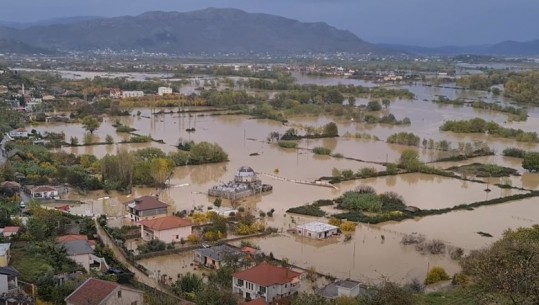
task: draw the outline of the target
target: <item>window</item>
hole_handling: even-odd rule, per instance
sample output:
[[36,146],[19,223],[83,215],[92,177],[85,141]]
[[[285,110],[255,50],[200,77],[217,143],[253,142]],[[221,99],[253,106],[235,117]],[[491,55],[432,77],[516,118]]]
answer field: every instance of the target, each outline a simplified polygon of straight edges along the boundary
[[240,279],[237,279],[237,286],[242,287],[243,287],[244,281]]
[[122,297],[122,292],[120,289],[117,293],[117,297],[120,298]]
[[264,287],[260,286],[259,288],[259,292],[262,293],[266,293],[266,287]]
[[179,239],[179,235],[176,235],[176,239]]
[[137,301],[133,301],[135,302],[131,302],[131,305],[137,305]]

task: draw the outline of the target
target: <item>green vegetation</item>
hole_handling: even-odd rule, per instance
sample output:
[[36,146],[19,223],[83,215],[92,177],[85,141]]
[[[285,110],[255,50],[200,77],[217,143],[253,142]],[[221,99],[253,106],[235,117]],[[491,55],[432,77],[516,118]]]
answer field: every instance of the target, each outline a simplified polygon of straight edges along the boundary
[[128,126],[119,124],[119,125],[116,126],[116,132],[121,133],[130,133],[136,131],[136,129]]
[[305,215],[321,217],[326,215],[326,213],[319,208],[322,206],[330,206],[334,204],[335,203],[331,200],[318,200],[310,204],[308,204],[301,206],[293,208],[289,208],[286,212],[288,213],[292,213]]
[[486,90],[484,91],[490,90],[491,86],[502,84],[506,81],[507,77],[505,73],[492,71],[487,74],[479,74],[461,77],[457,79],[457,85],[463,87],[467,89],[482,90]]
[[520,103],[537,104],[539,103],[539,72],[535,71],[528,71],[530,72],[515,74],[511,74],[507,80],[504,85],[504,95],[511,98]]
[[505,128],[492,121],[488,122],[480,118],[476,118],[468,120],[463,120],[447,121],[439,127],[441,131],[449,131],[459,133],[486,133],[498,137],[514,139],[521,142],[539,143],[539,139],[536,132],[526,132],[520,129]]
[[331,149],[320,146],[316,146],[318,147],[314,147],[312,151],[313,151],[314,154],[319,155],[331,155]]
[[529,152],[525,154],[522,164],[522,167],[530,172],[535,172],[539,171],[539,153],[537,152]]
[[539,232],[539,226],[535,225],[530,228],[521,228],[514,230],[507,230],[501,239],[495,242],[489,248],[473,251],[461,261],[462,272],[463,278],[470,278],[467,284],[470,288],[480,290],[482,299],[488,303],[497,302],[503,304],[539,304],[539,273],[535,272],[539,267]]
[[394,115],[390,113],[390,114],[379,117],[370,114],[366,114],[364,118],[364,121],[369,124],[380,124],[399,125],[409,125],[411,124],[411,120],[407,117],[401,120],[397,120],[395,116]]
[[388,143],[394,144],[398,144],[412,146],[419,146],[420,142],[420,138],[419,137],[412,133],[403,132],[399,132],[388,137],[386,141]]
[[513,175],[519,175],[518,170],[511,168],[500,166],[493,164],[487,164],[473,163],[471,164],[448,168],[447,170],[455,171],[462,174],[466,176],[472,175],[478,177],[507,177]]
[[523,150],[518,148],[507,148],[502,151],[503,156],[519,158],[524,158],[526,154],[526,151]]
[[510,115],[510,119],[516,121],[526,121],[528,116],[526,109],[509,106],[504,106],[500,104],[485,102],[481,100],[472,102],[466,102],[462,99],[458,99],[452,100],[444,96],[440,96],[435,100],[433,102],[446,105],[463,106],[467,104],[472,107],[478,109],[482,109],[504,113]]
[[298,144],[297,142],[293,141],[278,141],[277,143],[279,147],[286,148],[297,148]]
[[380,111],[382,109],[382,105],[377,101],[369,101],[366,107],[367,110],[370,111]]
[[85,129],[92,134],[93,134],[94,131],[100,127],[100,121],[96,118],[92,116],[87,116],[83,118],[81,123],[84,128]]

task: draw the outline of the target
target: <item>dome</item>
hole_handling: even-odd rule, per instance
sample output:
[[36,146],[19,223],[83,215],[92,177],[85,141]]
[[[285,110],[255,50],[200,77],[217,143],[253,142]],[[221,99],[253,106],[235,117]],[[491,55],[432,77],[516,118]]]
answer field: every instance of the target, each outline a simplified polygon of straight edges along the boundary
[[256,175],[254,171],[251,167],[245,166],[243,166],[239,168],[236,175],[239,176],[245,177],[250,176],[254,176]]

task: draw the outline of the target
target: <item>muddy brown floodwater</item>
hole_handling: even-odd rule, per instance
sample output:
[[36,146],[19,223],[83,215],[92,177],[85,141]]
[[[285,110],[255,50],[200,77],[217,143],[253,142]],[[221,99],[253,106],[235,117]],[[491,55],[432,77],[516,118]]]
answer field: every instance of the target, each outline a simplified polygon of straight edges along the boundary
[[[496,156],[475,158],[467,161],[436,163],[437,167],[444,168],[476,162],[497,164],[517,169],[523,175],[509,178],[512,185],[529,189],[539,189],[539,175],[526,173],[521,166],[521,160],[499,156],[504,147],[514,146],[529,150],[537,150],[537,144],[528,144],[486,135],[468,135],[440,132],[437,127],[445,120],[468,119],[478,116],[512,127],[530,131],[539,131],[539,111],[533,108],[529,109],[530,116],[526,122],[509,122],[504,114],[464,107],[440,106],[430,102],[437,95],[475,99],[480,97],[491,102],[497,98],[483,92],[433,88],[421,86],[407,86],[418,96],[416,101],[393,101],[388,110],[399,119],[409,117],[413,123],[409,126],[370,125],[328,116],[291,118],[288,126],[275,121],[251,119],[242,115],[223,116],[172,114],[152,116],[148,109],[133,109],[143,113],[140,117],[107,118],[95,133],[101,140],[109,133],[116,142],[127,139],[127,135],[117,134],[111,125],[117,120],[137,129],[137,133],[164,140],[165,144],[154,143],[101,145],[61,149],[78,154],[90,154],[100,157],[121,147],[131,150],[147,147],[158,147],[168,152],[173,151],[179,139],[216,142],[229,154],[229,162],[216,164],[180,167],[175,170],[169,189],[136,188],[131,196],[98,192],[82,196],[71,192],[71,197],[88,203],[72,207],[72,212],[79,214],[107,214],[111,225],[122,225],[125,221],[124,203],[136,196],[159,193],[162,200],[171,205],[170,213],[201,205],[210,206],[213,200],[206,195],[208,188],[219,182],[231,180],[237,168],[243,165],[251,166],[256,172],[272,174],[278,168],[278,176],[290,179],[311,180],[330,175],[333,168],[358,170],[365,167],[384,169],[381,165],[314,155],[308,150],[283,149],[274,144],[266,144],[266,138],[271,131],[283,132],[293,125],[320,126],[331,121],[337,122],[340,134],[366,132],[384,140],[391,134],[403,131],[412,132],[423,138],[451,141],[454,147],[460,142],[484,141],[497,152]],[[406,174],[392,177],[383,177],[346,182],[337,185],[338,189],[296,184],[261,175],[263,182],[274,185],[274,192],[240,201],[242,205],[253,212],[275,210],[274,217],[265,219],[267,225],[278,228],[281,232],[277,235],[253,240],[265,253],[287,258],[293,263],[306,268],[314,266],[319,272],[366,281],[377,281],[383,276],[402,282],[415,278],[423,279],[429,267],[436,265],[444,267],[450,274],[459,271],[458,263],[450,259],[448,255],[431,255],[418,253],[413,246],[405,246],[400,243],[403,235],[415,232],[425,234],[428,239],[439,239],[454,247],[461,247],[467,251],[487,246],[500,237],[504,230],[521,226],[530,226],[539,222],[539,204],[536,198],[441,215],[373,225],[359,225],[351,240],[344,242],[342,237],[325,241],[306,240],[286,233],[287,229],[317,218],[286,214],[287,209],[319,199],[332,199],[360,185],[371,185],[379,192],[392,191],[402,195],[407,204],[426,209],[441,208],[522,193],[517,190],[497,188],[491,184],[509,180],[501,178],[479,179],[490,183],[491,192],[486,194],[484,184],[425,174]],[[406,146],[388,144],[382,141],[370,141],[340,137],[332,139],[302,140],[298,146],[305,148],[324,146],[347,157],[376,162],[396,161]],[[151,270],[165,270],[172,275],[190,270],[191,253],[141,260],[142,264]],[[66,138],[77,137],[81,143],[85,133],[79,124],[51,124],[35,127],[39,131],[65,132]],[[418,149],[422,161],[431,161],[445,155],[437,151]],[[493,239],[477,235],[479,231],[493,234]],[[197,128],[195,133],[184,132],[189,127]],[[248,156],[256,152],[259,156]]]

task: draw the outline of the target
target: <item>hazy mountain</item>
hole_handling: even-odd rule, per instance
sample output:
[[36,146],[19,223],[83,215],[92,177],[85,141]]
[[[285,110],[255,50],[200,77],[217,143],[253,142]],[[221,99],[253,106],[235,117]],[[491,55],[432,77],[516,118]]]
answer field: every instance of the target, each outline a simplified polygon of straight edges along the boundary
[[476,54],[483,55],[506,56],[535,56],[539,55],[539,40],[535,40],[533,41],[523,42],[507,41],[491,45],[469,46],[453,46],[431,47],[426,47],[407,45],[383,44],[377,44],[382,48],[389,50],[404,52],[412,54],[425,55],[441,55],[450,56],[462,54]]
[[150,52],[163,52],[179,54],[194,53],[198,54],[233,53],[256,53],[287,54],[311,52],[350,52],[365,53],[380,50],[375,46],[363,41],[349,31],[337,29],[324,23],[304,23],[294,20],[273,15],[249,13],[235,9],[208,9],[186,13],[174,12],[150,12],[137,16],[92,19],[52,25],[35,25],[24,29],[0,28],[0,38],[11,38],[41,48],[60,50],[78,50],[82,51],[100,49],[125,50],[142,50]]
[[55,18],[49,19],[32,22],[12,22],[0,21],[0,26],[9,27],[13,28],[20,29],[28,28],[34,26],[42,26],[60,24],[69,24],[101,18],[96,16],[73,16],[75,17]]
[[23,55],[32,54],[52,54],[54,51],[33,46],[20,41],[14,39],[4,38],[0,38],[0,53],[4,53],[25,54]]

